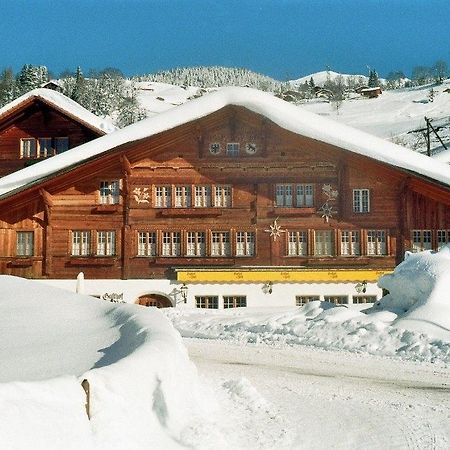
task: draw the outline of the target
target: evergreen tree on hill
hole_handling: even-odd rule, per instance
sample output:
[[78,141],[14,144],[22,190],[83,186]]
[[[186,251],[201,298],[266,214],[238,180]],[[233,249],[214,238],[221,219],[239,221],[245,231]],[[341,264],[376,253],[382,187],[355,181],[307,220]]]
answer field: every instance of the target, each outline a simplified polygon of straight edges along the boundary
[[19,74],[17,79],[17,83],[18,93],[21,95],[32,90],[33,89],[41,87],[44,83],[48,81],[48,70],[46,66],[34,66],[30,64],[25,64],[22,68]]
[[368,87],[374,88],[375,87],[379,87],[380,85],[380,83],[378,75],[375,69],[371,70],[370,70],[369,74]]
[[4,69],[0,77],[0,108],[16,98],[16,82],[14,76],[13,70],[10,68],[6,68],[8,69]]

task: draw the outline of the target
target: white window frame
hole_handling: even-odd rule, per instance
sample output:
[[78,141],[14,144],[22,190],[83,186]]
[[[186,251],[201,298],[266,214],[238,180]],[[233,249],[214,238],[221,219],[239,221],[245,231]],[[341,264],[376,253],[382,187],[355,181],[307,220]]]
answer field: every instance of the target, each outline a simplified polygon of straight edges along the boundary
[[181,256],[181,232],[177,231],[162,231],[162,243],[161,256],[168,257],[174,257]]
[[293,192],[294,188],[292,184],[284,184],[280,183],[275,185],[275,205],[278,207],[293,207]]
[[172,187],[169,185],[162,185],[160,186],[155,186],[154,199],[154,208],[170,208],[172,205]]
[[335,241],[334,231],[330,230],[314,230],[314,256],[335,256],[335,244],[334,239]]
[[99,200],[100,204],[107,204],[111,205],[120,203],[120,180],[100,180],[99,196]]
[[21,141],[21,148],[20,150],[21,158],[28,159],[33,159],[38,158],[38,147],[37,142],[35,138],[22,138]]
[[296,196],[296,207],[302,208],[313,207],[314,203],[314,184],[297,184],[295,188]]
[[369,256],[386,256],[388,248],[387,243],[388,236],[386,230],[378,230],[372,229],[374,230],[367,230],[366,234],[367,254]]
[[325,301],[336,304],[349,304],[349,297],[346,295],[324,295],[324,301]]
[[194,207],[206,208],[212,206],[212,190],[210,185],[194,185]]
[[148,257],[153,257],[157,255],[157,233],[154,231],[138,231],[138,240],[137,242],[138,246],[137,251],[137,256]]
[[195,298],[196,308],[209,309],[218,309],[219,305],[219,297],[217,296],[195,296]]
[[101,231],[97,231],[96,248],[96,256],[116,256],[116,231]]
[[16,231],[16,256],[27,257],[34,256],[34,231]]
[[88,230],[73,230],[71,233],[71,256],[89,256],[91,253],[91,232]]
[[341,230],[340,233],[340,254],[343,256],[361,256],[360,232],[357,230]]
[[437,245],[437,250],[439,250],[446,246],[450,241],[450,230],[439,229],[441,230],[437,230],[437,239],[436,237]]
[[411,231],[411,252],[418,252],[427,250],[431,250],[433,247],[433,235],[432,230],[428,229],[418,230],[420,229],[416,229]]
[[195,257],[202,257],[206,256],[206,232],[187,231],[186,234],[186,256]]
[[353,189],[353,213],[370,213],[370,189],[364,188],[362,189]]
[[297,295],[295,298],[296,302],[296,306],[303,306],[308,303],[312,301],[318,301],[320,300],[320,296],[318,295]]
[[229,185],[214,185],[214,207],[232,207],[232,187]]
[[302,231],[288,231],[287,236],[288,241],[287,250],[287,256],[307,256],[308,252],[308,232],[304,230]]
[[192,186],[188,185],[177,185],[174,187],[175,199],[175,208],[190,208],[192,205]]
[[244,295],[230,295],[228,296],[223,296],[223,305],[224,309],[238,308],[243,307],[247,307],[247,297]]
[[218,257],[231,257],[231,239],[230,232],[222,231],[212,231],[211,234],[211,247],[210,245],[211,252],[211,256]]
[[235,247],[235,252],[236,256],[240,257],[244,257],[255,256],[255,250],[256,246],[255,243],[256,239],[255,232],[237,231],[236,234]]

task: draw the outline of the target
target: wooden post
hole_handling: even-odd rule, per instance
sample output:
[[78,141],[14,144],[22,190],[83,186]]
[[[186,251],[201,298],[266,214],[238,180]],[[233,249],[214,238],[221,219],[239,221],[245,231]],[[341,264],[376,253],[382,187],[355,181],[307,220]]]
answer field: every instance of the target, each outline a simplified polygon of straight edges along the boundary
[[86,396],[86,404],[85,402],[86,413],[88,417],[89,421],[90,419],[90,385],[88,380],[86,379],[84,379],[81,384],[81,385],[85,392]]
[[427,155],[430,156],[431,156],[431,151],[430,134],[430,125],[429,120],[426,116],[425,119],[427,127],[426,132],[427,150]]

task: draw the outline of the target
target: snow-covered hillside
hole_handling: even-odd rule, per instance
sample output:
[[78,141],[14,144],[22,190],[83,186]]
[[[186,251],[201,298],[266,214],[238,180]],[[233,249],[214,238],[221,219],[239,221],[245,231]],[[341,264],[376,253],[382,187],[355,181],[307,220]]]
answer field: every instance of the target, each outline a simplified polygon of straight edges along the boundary
[[[355,75],[346,74],[342,74],[332,71],[323,71],[315,73],[288,82],[294,87],[297,87],[305,83],[309,83],[312,78],[315,85],[318,86],[322,86],[329,80],[334,81],[338,76],[342,77],[343,82],[347,83],[349,79],[357,81],[361,84],[367,84],[368,80],[367,76],[355,74]],[[379,81],[384,81],[383,79]]]

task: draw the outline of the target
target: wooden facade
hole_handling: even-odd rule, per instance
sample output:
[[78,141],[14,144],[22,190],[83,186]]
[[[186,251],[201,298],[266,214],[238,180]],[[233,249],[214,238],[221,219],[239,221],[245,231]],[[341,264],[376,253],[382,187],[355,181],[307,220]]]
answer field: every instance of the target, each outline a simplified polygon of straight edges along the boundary
[[41,160],[80,145],[101,136],[105,133],[82,122],[75,117],[69,115],[63,111],[39,98],[30,97],[28,100],[0,117],[0,177],[4,176],[33,164]]
[[404,170],[283,129],[263,116],[237,106],[227,106],[207,116],[140,140],[119,146],[82,164],[0,200],[0,273],[35,278],[74,279],[81,270],[89,279],[174,279],[178,268],[238,269],[242,267],[284,267],[289,268],[390,270],[403,259],[404,251],[413,248],[437,248],[450,240],[450,187]]

